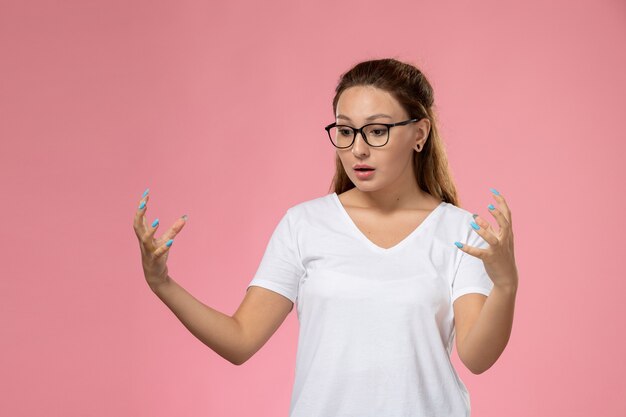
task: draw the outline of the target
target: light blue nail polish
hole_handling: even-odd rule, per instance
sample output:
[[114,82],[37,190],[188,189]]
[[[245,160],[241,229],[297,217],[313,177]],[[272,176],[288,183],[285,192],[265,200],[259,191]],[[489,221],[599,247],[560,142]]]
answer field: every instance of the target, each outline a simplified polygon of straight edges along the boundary
[[159,223],[159,219],[158,218],[154,220],[151,226],[154,228]]
[[149,188],[147,188],[144,192],[142,196],[143,199],[149,192]]
[[489,204],[488,208],[489,210],[493,210],[496,208],[491,204]]
[[462,248],[464,246],[459,242],[454,242],[454,243],[458,248]]
[[173,241],[171,238],[166,244],[167,247],[170,247],[172,245]]
[[146,203],[145,201],[141,201],[143,202],[139,205],[139,209],[143,209],[145,207]]
[[490,191],[496,195],[500,195],[500,193],[496,190],[494,188],[490,188]]
[[480,226],[476,224],[476,223],[472,221],[470,224],[472,225],[470,226],[476,230],[479,230],[480,228]]

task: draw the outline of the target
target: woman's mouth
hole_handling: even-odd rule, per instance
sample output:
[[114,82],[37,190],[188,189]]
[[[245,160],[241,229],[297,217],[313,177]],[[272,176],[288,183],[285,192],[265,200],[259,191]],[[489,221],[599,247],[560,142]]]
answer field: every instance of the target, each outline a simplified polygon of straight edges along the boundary
[[355,174],[357,178],[363,180],[363,179],[367,179],[373,176],[375,169],[365,169],[359,168],[361,169],[354,169]]

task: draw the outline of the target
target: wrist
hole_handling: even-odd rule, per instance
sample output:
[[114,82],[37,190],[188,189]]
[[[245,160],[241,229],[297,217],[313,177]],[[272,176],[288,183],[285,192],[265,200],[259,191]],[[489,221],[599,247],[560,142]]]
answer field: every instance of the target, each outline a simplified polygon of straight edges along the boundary
[[162,294],[167,288],[171,286],[172,280],[170,276],[166,274],[164,278],[161,280],[155,283],[150,284],[150,290],[157,295]]

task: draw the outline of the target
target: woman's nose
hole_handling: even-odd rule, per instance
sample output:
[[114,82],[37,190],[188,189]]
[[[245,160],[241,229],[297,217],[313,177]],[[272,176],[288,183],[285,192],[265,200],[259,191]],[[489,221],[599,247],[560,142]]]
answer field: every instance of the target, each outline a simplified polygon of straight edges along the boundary
[[357,153],[358,154],[362,154],[366,151],[368,150],[369,146],[365,141],[363,135],[363,133],[359,132],[357,132],[355,140],[352,147],[353,151]]

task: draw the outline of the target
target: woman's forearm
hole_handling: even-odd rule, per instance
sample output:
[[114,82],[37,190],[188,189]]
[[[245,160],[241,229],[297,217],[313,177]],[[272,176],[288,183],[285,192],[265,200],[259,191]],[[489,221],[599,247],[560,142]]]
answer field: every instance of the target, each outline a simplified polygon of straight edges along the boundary
[[236,365],[243,363],[245,355],[244,348],[242,344],[242,334],[240,326],[234,318],[205,305],[195,298],[174,280],[168,276],[167,280],[157,287],[151,287],[152,291],[159,297],[193,335],[223,358]]
[[512,328],[517,287],[504,287],[494,286],[484,305],[476,322],[463,341],[463,361],[473,373],[479,374],[490,368],[497,360],[504,350],[509,340]]

